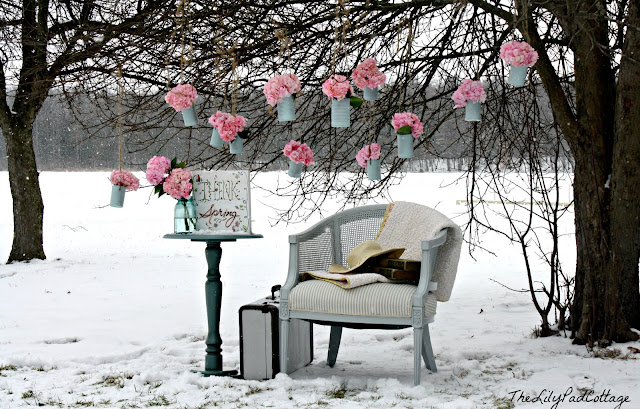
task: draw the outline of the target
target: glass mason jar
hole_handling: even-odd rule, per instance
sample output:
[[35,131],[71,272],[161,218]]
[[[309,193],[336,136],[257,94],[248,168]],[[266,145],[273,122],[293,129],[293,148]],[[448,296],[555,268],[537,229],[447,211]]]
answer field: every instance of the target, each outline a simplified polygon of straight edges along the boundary
[[195,203],[192,196],[188,199],[180,198],[177,202],[174,211],[174,232],[177,234],[185,234],[194,232],[196,228],[197,215]]

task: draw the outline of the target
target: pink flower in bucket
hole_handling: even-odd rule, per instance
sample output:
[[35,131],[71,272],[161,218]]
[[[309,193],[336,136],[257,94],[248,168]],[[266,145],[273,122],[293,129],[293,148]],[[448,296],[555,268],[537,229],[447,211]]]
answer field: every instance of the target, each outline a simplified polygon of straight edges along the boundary
[[375,160],[380,158],[381,150],[381,145],[377,143],[373,143],[370,145],[366,145],[357,153],[356,158],[357,161],[360,166],[366,168],[367,166],[367,161],[371,160]]
[[376,64],[376,60],[372,58],[366,59],[356,67],[352,73],[352,77],[355,84],[358,88],[363,89],[366,87],[373,89],[384,84],[386,80],[386,75],[379,70]]
[[526,42],[512,41],[502,45],[500,48],[500,58],[509,64],[515,67],[521,67],[525,66],[530,67],[536,64],[539,57],[538,53]]
[[265,85],[263,93],[265,94],[269,105],[274,106],[281,102],[285,98],[297,94],[301,89],[301,85],[298,77],[294,74],[284,74],[282,75],[277,75],[269,79]]
[[238,133],[242,132],[247,124],[246,118],[240,115],[224,114],[224,119],[221,115],[217,128],[219,132],[220,137],[223,141],[230,142],[236,139]]
[[292,140],[285,146],[282,153],[296,163],[301,163],[307,166],[314,164],[314,155],[312,149],[305,144]]
[[219,129],[222,125],[231,115],[227,113],[218,110],[218,111],[211,116],[208,120],[209,123],[214,127]]
[[323,83],[322,87],[323,93],[330,98],[334,98],[338,100],[342,100],[348,95],[350,96],[353,92],[352,87],[348,79],[344,75],[333,74]]
[[424,132],[424,127],[418,116],[412,113],[408,112],[404,112],[402,113],[396,113],[392,118],[392,125],[395,130],[398,134],[407,134],[411,133],[414,138],[418,138]]
[[487,95],[484,89],[484,86],[481,81],[474,81],[470,79],[465,79],[458,89],[453,94],[452,98],[456,104],[453,109],[458,108],[465,107],[468,101],[475,103],[485,103]]
[[169,175],[164,181],[163,186],[163,190],[175,199],[179,199],[183,198],[186,199],[190,196],[192,188],[191,177],[192,179],[192,172],[183,168],[174,168]]
[[112,185],[117,186],[122,186],[126,188],[126,191],[136,191],[139,187],[139,179],[129,171],[118,170],[114,170],[110,176],[110,181]]
[[197,97],[197,93],[196,88],[189,84],[180,84],[172,89],[167,93],[165,97],[165,101],[174,108],[178,112],[191,107],[195,101]]

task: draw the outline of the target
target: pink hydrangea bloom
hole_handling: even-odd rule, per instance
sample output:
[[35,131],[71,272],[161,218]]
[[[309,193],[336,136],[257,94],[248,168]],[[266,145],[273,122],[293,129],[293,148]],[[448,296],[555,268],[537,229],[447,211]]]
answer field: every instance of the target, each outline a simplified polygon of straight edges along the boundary
[[[239,132],[243,131],[247,123],[246,119],[240,115],[234,115],[223,113],[219,111],[221,115],[220,116],[220,121],[216,127],[219,131],[220,137],[223,141],[230,142],[234,140]],[[218,114],[217,112],[214,116]]]
[[338,100],[344,99],[348,92],[352,92],[352,88],[350,83],[348,79],[343,75],[333,74],[323,83],[322,88],[323,92],[330,98],[335,98]]
[[147,162],[146,178],[148,182],[155,186],[159,184],[164,180],[165,176],[169,171],[171,167],[171,162],[168,158],[161,156],[154,156]]
[[212,126],[216,128],[220,128],[221,126],[231,115],[218,110],[218,111],[211,116],[208,120],[208,121]]
[[516,67],[528,66],[529,67],[534,66],[539,57],[537,52],[526,42],[511,41],[502,45],[500,49],[500,58],[504,60],[506,63]]
[[163,184],[163,190],[175,199],[179,199],[183,198],[186,199],[190,196],[192,188],[191,177],[192,179],[192,172],[183,168],[175,168],[165,180]]
[[393,128],[397,131],[401,128],[405,126],[409,126],[412,131],[412,137],[417,138],[424,132],[424,127],[422,123],[419,119],[417,115],[409,112],[404,112],[402,113],[396,113],[392,118],[392,124]]
[[177,111],[181,111],[185,109],[190,108],[195,101],[197,97],[197,93],[196,88],[189,84],[180,84],[172,89],[167,93],[165,97],[165,101],[170,105]]
[[302,163],[307,166],[314,164],[314,155],[312,149],[305,144],[292,140],[284,147],[283,151],[284,155],[291,159],[293,161],[297,163]]
[[297,93],[301,90],[301,85],[298,77],[294,74],[286,74],[282,75],[277,75],[269,79],[264,88],[264,93],[267,99],[268,104],[274,106],[281,102],[283,98],[285,98]]
[[126,187],[126,191],[136,191],[139,187],[139,179],[129,171],[114,170],[110,176],[110,180],[113,185]]
[[367,160],[375,160],[380,158],[381,150],[381,145],[377,143],[373,143],[370,145],[366,145],[357,153],[356,158],[358,164],[362,167],[367,167]]
[[352,78],[355,84],[358,88],[363,89],[366,87],[373,89],[385,83],[386,79],[386,75],[379,70],[376,64],[376,60],[372,58],[366,59],[356,67],[352,73]]
[[470,79],[465,79],[458,89],[453,94],[452,98],[456,104],[454,108],[460,108],[466,106],[467,101],[484,103],[486,100],[487,95],[484,90],[484,86],[481,81],[473,81]]

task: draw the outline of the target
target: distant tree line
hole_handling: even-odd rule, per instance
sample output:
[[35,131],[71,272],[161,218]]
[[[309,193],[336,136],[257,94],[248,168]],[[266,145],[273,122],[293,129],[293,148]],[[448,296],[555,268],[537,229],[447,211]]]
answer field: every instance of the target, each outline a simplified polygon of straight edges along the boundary
[[[60,94],[46,99],[34,123],[34,147],[38,160],[37,164],[40,171],[75,171],[112,170],[119,167],[119,132],[116,122],[117,116],[109,115],[102,119],[99,112],[88,99],[76,98],[73,102],[84,106],[70,108]],[[139,126],[148,122],[148,118],[137,118],[135,126],[131,126],[131,122],[125,115],[122,135],[123,147],[123,169],[144,170],[146,162],[154,155],[175,156],[182,160],[188,159],[198,167],[207,169],[215,168],[221,157],[232,160],[239,159],[208,146],[211,128],[206,122],[207,117],[212,113],[211,109],[201,108],[199,125],[195,128],[182,128],[180,115],[151,127]],[[414,159],[405,161],[403,170],[409,172],[433,172],[468,171],[472,161],[472,152],[467,138],[462,137],[455,125],[455,120],[451,117],[432,138],[429,146],[416,148]],[[274,160],[269,154],[260,156],[260,152],[244,154],[251,157],[254,163],[244,165],[248,168],[259,168],[263,166],[268,170],[284,170],[289,166],[285,157]],[[285,127],[271,126],[260,129],[260,138],[264,139],[266,144],[283,144],[282,131],[289,132]],[[262,110],[241,113],[255,123],[262,117],[272,115],[265,102]],[[0,138],[0,170],[7,171],[6,151],[4,138]],[[571,171],[571,159],[565,155],[561,160],[561,171]],[[379,137],[391,141],[395,136],[390,126],[382,131]],[[356,172],[363,171],[354,160],[352,166],[344,170]],[[206,159],[198,162],[193,156],[207,152]],[[362,117],[355,126],[365,127]],[[254,98],[265,98],[256,91]],[[542,92],[538,98],[545,98]],[[396,152],[386,152],[392,156]],[[226,162],[227,167],[234,162]]]

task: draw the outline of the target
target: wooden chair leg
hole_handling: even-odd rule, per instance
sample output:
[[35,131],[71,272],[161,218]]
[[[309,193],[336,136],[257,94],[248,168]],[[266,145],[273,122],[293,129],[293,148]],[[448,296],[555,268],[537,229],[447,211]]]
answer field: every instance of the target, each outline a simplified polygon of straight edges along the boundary
[[290,320],[281,319],[280,330],[280,372],[286,374],[288,367],[288,349],[290,324]]
[[423,340],[423,328],[414,328],[414,385],[420,385],[421,360]]
[[428,325],[425,325],[423,329],[423,336],[422,353],[426,368],[430,370],[434,373],[437,372],[437,368],[434,355],[433,353]]
[[334,366],[336,361],[340,343],[341,339],[342,327],[338,326],[331,326],[329,346],[327,361],[327,363],[330,367]]

